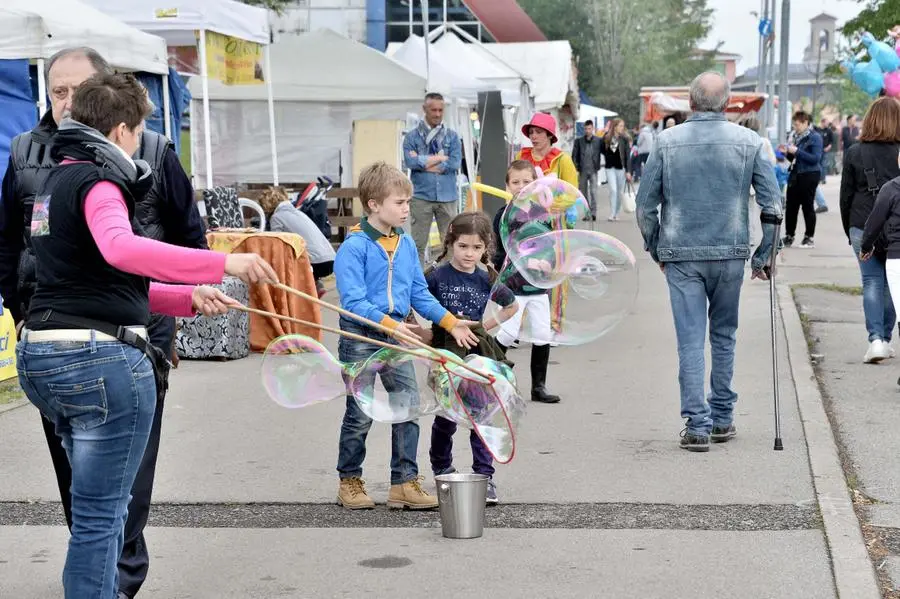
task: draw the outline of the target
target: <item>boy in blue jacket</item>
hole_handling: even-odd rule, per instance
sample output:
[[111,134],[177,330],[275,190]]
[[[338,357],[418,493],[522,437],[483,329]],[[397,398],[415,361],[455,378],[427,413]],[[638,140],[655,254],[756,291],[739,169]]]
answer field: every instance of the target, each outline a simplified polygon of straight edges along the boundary
[[[459,320],[445,309],[429,292],[414,243],[400,228],[408,219],[413,188],[409,179],[395,167],[379,162],[364,169],[359,178],[359,193],[366,216],[352,230],[337,252],[334,267],[337,288],[344,309],[412,337],[419,337],[405,322],[412,308],[428,320],[437,323],[453,337],[461,347],[472,348],[479,341],[469,327],[478,323]],[[352,395],[348,395],[341,429],[337,470],[340,478],[338,503],[347,509],[372,509],[375,504],[366,492],[362,475],[362,466],[366,453],[366,439],[372,421],[361,409]],[[438,506],[436,498],[422,489],[417,463],[419,428],[416,420],[392,425],[391,486],[388,501],[388,508],[432,509]],[[407,398],[410,404],[417,401],[416,379],[411,362],[380,372],[382,383],[388,393]],[[339,359],[346,363],[358,363],[368,358],[381,347],[342,336],[339,341]],[[339,319],[341,330],[384,342],[397,343],[389,336],[343,316]]]

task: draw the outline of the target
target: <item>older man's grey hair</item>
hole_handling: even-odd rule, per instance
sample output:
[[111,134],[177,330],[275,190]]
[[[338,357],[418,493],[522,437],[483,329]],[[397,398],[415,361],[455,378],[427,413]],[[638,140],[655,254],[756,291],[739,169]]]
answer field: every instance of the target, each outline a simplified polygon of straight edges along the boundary
[[730,85],[726,78],[718,72],[709,71],[701,74],[694,79],[690,87],[690,102],[692,110],[696,112],[724,112],[731,94]]
[[85,57],[91,64],[95,71],[99,74],[112,74],[113,70],[107,61],[103,58],[101,54],[92,48],[84,46],[78,47],[66,48],[57,52],[50,57],[46,64],[45,75],[49,81],[49,73],[54,64],[59,60],[65,57],[73,55],[80,55]]

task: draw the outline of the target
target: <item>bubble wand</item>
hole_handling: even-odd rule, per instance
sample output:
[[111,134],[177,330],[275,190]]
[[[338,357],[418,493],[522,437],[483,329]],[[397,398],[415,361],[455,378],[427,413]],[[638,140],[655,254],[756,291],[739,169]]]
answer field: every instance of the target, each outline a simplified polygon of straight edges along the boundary
[[389,335],[412,346],[425,350],[434,355],[443,363],[449,361],[462,368],[480,377],[493,383],[495,379],[492,375],[481,372],[475,369],[455,355],[444,355],[415,337],[409,336],[383,325],[329,303],[282,283],[269,281],[268,283],[276,288],[300,297],[320,306],[331,310]]

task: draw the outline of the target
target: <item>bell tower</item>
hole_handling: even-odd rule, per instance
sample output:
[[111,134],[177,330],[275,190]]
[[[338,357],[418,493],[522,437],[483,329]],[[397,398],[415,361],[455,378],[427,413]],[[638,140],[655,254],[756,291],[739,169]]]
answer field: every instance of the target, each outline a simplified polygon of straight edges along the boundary
[[810,45],[805,49],[804,56],[804,62],[808,64],[816,64],[821,60],[821,64],[825,65],[834,62],[835,58],[835,48],[836,18],[823,12],[810,20]]

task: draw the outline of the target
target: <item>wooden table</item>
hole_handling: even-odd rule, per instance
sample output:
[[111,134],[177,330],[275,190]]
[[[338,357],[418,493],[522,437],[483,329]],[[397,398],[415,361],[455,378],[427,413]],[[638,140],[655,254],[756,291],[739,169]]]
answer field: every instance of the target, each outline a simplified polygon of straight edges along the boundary
[[[282,283],[316,297],[317,292],[304,238],[292,233],[276,233],[242,229],[238,230],[220,229],[206,233],[210,249],[226,253],[257,253],[273,267]],[[299,297],[268,285],[253,285],[250,290],[250,307],[320,324],[322,320],[320,306]],[[250,351],[263,352],[272,340],[284,335],[299,334],[321,341],[321,331],[313,328],[250,313]]]

